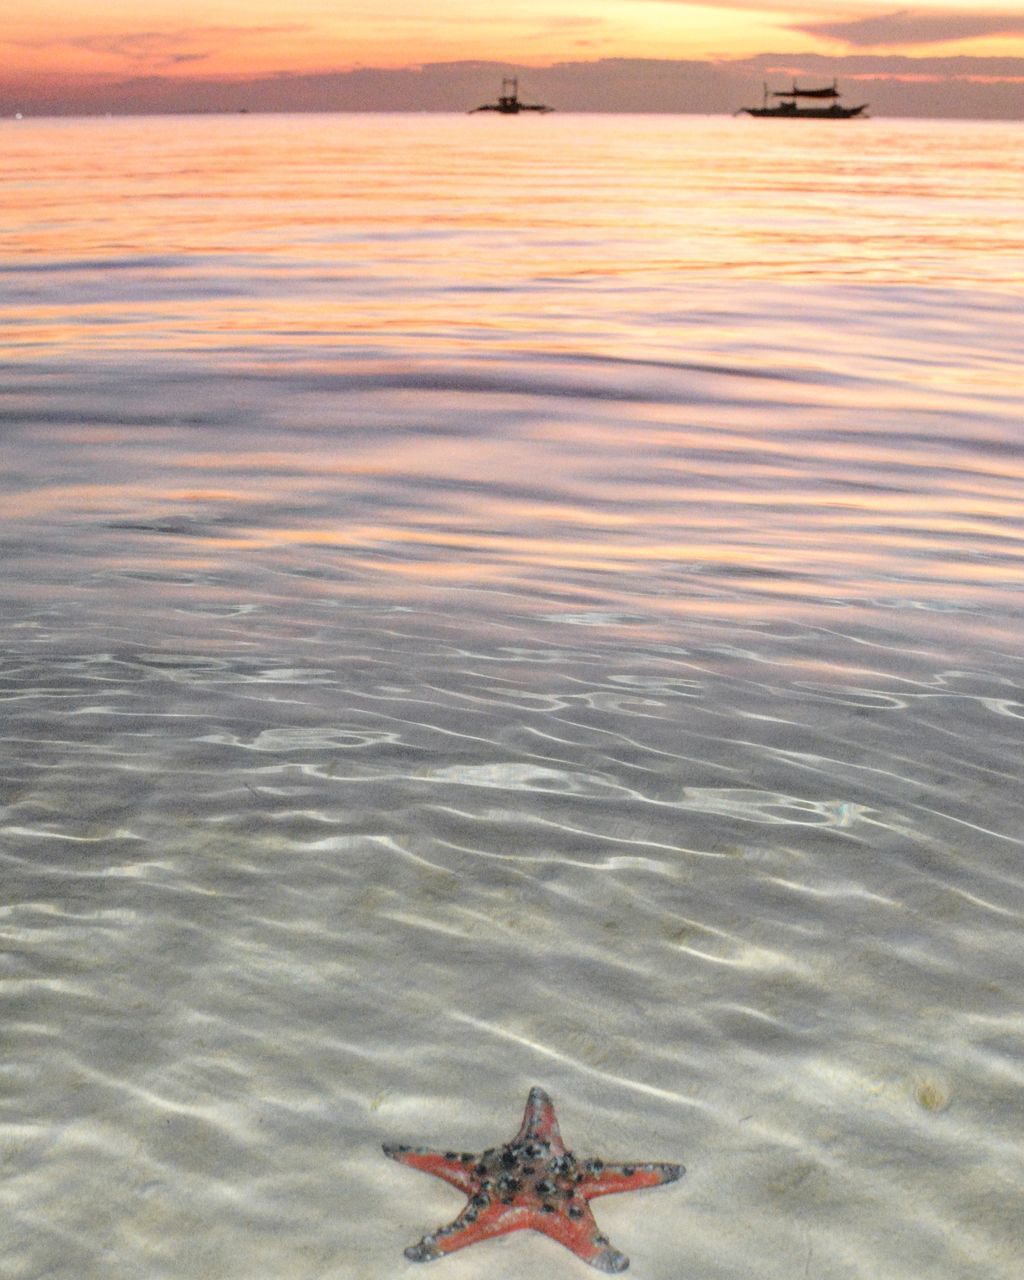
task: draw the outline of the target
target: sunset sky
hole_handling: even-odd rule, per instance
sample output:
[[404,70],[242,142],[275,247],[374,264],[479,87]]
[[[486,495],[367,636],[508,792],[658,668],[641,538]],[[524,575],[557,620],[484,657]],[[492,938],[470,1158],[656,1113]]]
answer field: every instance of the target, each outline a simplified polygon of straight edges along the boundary
[[363,69],[397,70],[439,63],[483,62],[540,68],[562,63],[591,63],[601,59],[654,59],[722,63],[773,55],[831,59],[844,74],[850,58],[869,56],[884,73],[884,58],[917,60],[922,75],[933,74],[932,62],[971,59],[971,72],[984,78],[988,59],[994,79],[1005,84],[1024,77],[1024,10],[1019,0],[935,0],[926,7],[900,10],[863,0],[825,7],[817,0],[738,0],[701,4],[677,0],[515,0],[508,7],[486,0],[293,0],[82,0],[23,0],[11,6],[0,32],[0,114],[16,108],[18,97],[56,109],[137,103],[144,107],[159,87],[165,101],[179,101],[190,85],[203,85],[207,102],[216,101],[213,86],[305,77],[334,77]]

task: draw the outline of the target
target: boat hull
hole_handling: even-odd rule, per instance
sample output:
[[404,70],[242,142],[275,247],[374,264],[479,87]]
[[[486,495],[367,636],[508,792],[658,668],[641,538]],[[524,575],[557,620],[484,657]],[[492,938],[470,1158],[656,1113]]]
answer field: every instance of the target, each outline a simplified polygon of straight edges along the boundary
[[835,105],[825,108],[792,108],[788,109],[780,107],[742,108],[743,112],[757,118],[790,119],[847,119],[859,116],[865,111],[868,104],[863,104],[855,107],[842,107]]
[[547,106],[517,103],[512,105],[488,104],[473,109],[468,113],[473,114],[481,112],[494,112],[500,114],[514,115],[524,112],[530,112],[551,113],[554,109]]

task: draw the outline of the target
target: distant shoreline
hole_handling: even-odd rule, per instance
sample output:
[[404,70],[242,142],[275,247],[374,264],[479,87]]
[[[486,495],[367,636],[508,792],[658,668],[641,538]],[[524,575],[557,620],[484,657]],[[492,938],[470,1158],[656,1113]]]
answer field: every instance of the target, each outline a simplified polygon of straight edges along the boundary
[[[124,111],[34,112],[0,113],[0,123],[27,123],[31,121],[56,120],[139,119],[173,118],[190,119],[206,117],[235,118],[242,116],[267,117],[306,116],[343,116],[450,117],[470,114],[461,109],[363,108],[319,108],[297,109],[274,108],[212,109],[182,110],[176,109]],[[695,119],[727,119],[738,115],[736,111],[654,110],[563,110],[555,108],[546,118],[590,116],[639,117],[687,117]],[[903,115],[884,113],[872,109],[870,116],[864,117],[863,124],[873,120],[970,124],[1024,125],[1024,117],[977,116]]]

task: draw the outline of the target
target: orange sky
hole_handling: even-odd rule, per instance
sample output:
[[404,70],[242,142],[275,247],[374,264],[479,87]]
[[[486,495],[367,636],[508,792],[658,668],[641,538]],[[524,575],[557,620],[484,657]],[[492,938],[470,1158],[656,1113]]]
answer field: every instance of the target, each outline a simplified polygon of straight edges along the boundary
[[464,59],[501,60],[534,65],[608,57],[710,59],[747,57],[766,51],[836,54],[873,51],[909,55],[1024,56],[1024,22],[1020,0],[936,0],[926,8],[903,10],[857,0],[833,8],[811,0],[728,0],[724,3],[691,4],[681,0],[516,0],[506,7],[489,0],[290,0],[132,0],[19,0],[5,16],[0,38],[0,67],[6,81],[59,78],[122,79],[129,76],[226,77],[341,70],[360,65],[382,67]]

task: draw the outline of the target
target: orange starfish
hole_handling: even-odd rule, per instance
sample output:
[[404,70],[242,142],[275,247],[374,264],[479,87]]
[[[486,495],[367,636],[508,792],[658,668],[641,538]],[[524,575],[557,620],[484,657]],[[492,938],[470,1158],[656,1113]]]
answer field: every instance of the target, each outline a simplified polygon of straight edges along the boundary
[[611,1245],[598,1227],[587,1201],[601,1195],[650,1187],[677,1180],[685,1171],[681,1165],[662,1163],[607,1164],[597,1159],[578,1160],[564,1146],[551,1100],[542,1088],[534,1087],[529,1093],[521,1128],[509,1144],[474,1154],[384,1144],[386,1156],[443,1179],[467,1194],[470,1202],[453,1222],[436,1230],[405,1250],[406,1259],[419,1262],[431,1261],[460,1248],[507,1233],[527,1228],[539,1231],[567,1247],[588,1264],[605,1273],[625,1272],[630,1260]]

